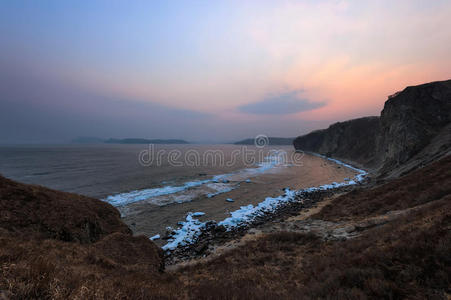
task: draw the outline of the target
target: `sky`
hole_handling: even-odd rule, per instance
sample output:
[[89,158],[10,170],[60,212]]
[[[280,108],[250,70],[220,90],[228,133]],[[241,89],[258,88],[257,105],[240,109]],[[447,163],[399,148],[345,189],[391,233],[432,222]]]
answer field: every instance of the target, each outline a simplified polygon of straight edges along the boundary
[[0,144],[17,143],[54,143],[67,142],[78,136],[112,137],[175,138],[201,142],[228,142],[263,134],[270,136],[293,137],[327,126],[332,123],[362,116],[379,115],[388,96],[411,85],[451,78],[451,1],[390,0],[366,1],[362,0],[248,1],[199,1],[39,0],[5,0],[0,2]]

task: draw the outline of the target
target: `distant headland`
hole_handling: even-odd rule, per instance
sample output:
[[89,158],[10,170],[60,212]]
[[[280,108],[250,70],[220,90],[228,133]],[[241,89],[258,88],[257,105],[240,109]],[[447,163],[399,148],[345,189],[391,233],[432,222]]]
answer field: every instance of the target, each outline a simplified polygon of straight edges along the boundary
[[[268,145],[293,145],[294,137],[293,138],[273,137],[268,137],[267,139]],[[233,143],[236,145],[252,145],[255,143],[255,139],[253,138],[249,138]]]
[[111,138],[107,140],[106,139],[105,143],[112,144],[190,144],[187,141],[179,139],[149,139],[139,138],[135,138],[115,139]]
[[72,143],[81,144],[100,144],[104,143],[109,144],[189,144],[189,142],[179,139],[156,139],[134,138],[129,138],[119,139],[113,138],[107,139],[103,139],[95,137],[78,137],[72,141]]

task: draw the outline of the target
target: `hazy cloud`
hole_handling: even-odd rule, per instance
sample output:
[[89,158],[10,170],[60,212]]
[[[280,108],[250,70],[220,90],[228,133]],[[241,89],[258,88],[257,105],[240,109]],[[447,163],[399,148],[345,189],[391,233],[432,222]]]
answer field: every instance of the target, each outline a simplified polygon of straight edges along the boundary
[[44,72],[18,65],[12,65],[0,60],[0,144],[14,143],[67,142],[77,136],[94,136],[104,138],[140,137],[151,138],[187,138],[194,131],[204,123],[210,120],[211,115],[206,113],[163,105],[156,102],[132,99],[126,99],[109,95],[105,95],[75,86],[70,83],[50,78]]
[[302,120],[295,118],[286,118],[283,114],[275,115],[269,119],[235,118],[232,123],[228,118],[198,111],[183,109],[149,101],[140,101],[107,95],[90,90],[49,75],[38,67],[24,66],[18,63],[6,62],[0,58],[0,144],[29,143],[55,143],[68,142],[78,136],[92,136],[102,138],[124,138],[128,137],[149,138],[180,138],[190,141],[213,142],[232,142],[262,134],[273,136],[291,137],[307,133],[313,129],[325,127],[331,120],[320,121]]
[[290,91],[288,92],[280,93],[266,98],[261,101],[244,105],[239,107],[239,110],[246,113],[255,114],[272,114],[279,115],[296,113],[316,109],[324,106],[327,104],[324,102],[314,102],[308,99],[298,97],[299,91]]

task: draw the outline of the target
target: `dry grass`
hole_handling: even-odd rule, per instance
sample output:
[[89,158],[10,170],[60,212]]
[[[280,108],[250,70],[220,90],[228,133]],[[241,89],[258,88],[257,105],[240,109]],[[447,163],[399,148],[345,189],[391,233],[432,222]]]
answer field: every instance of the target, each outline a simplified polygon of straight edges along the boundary
[[[325,242],[312,235],[284,232],[268,235],[239,247],[208,262],[186,267],[174,272],[163,272],[161,252],[146,237],[133,237],[118,225],[114,210],[108,208],[102,211],[103,204],[89,203],[87,207],[106,217],[110,224],[104,224],[105,219],[85,212],[103,233],[93,241],[79,226],[65,228],[73,238],[68,240],[45,230],[32,221],[20,228],[3,218],[0,223],[0,296],[17,299],[189,299],[402,299],[443,299],[450,293],[451,267],[451,196],[448,189],[451,175],[449,171],[450,158],[437,164],[375,189],[337,198],[332,203],[338,204],[336,210],[328,207],[315,216],[333,220],[348,218],[361,218],[397,209],[428,203],[390,223],[370,229],[357,238],[345,241]],[[22,201],[53,201],[59,209],[50,216],[69,214],[59,202],[49,196],[36,198],[29,194]],[[78,219],[84,214],[82,205],[78,205],[77,215],[68,224],[79,224]],[[0,190],[1,202],[14,200],[4,196],[4,185]],[[71,201],[70,194],[64,194],[66,201]],[[64,220],[56,225],[64,228]],[[2,210],[1,216],[11,215]],[[40,222],[50,224],[44,217]],[[405,183],[409,188],[401,189]],[[2,209],[8,206],[2,202]],[[19,211],[21,206],[13,206]]]
[[[126,297],[135,299],[146,298],[160,294],[171,295],[178,279],[159,272],[160,264],[162,260],[155,246],[145,238],[136,238],[119,233],[110,239],[106,238],[101,242],[91,245],[83,245],[52,240],[20,240],[15,236],[2,233],[0,240],[0,257],[2,264],[0,268],[0,290],[7,290],[10,296],[17,299],[34,299],[101,298],[121,298]],[[160,284],[167,281],[167,286]]]
[[18,183],[0,176],[0,228],[20,234],[28,233],[34,235],[38,235],[42,238],[49,238],[67,241],[74,241],[84,243],[94,242],[107,235],[114,232],[131,233],[130,229],[121,221],[119,212],[112,206],[102,201],[79,195],[57,191],[39,186]]
[[243,297],[253,299],[277,298],[288,299],[354,299],[358,298],[387,299],[411,298],[418,299],[433,298],[442,299],[446,291],[450,293],[451,263],[451,218],[450,211],[451,196],[425,211],[419,211],[405,217],[392,224],[373,229],[358,239],[339,242],[323,242],[314,237],[302,234],[290,233],[276,233],[237,249],[206,264],[187,268],[182,271],[184,281],[191,293],[192,298],[201,299],[221,298],[226,299]]
[[451,156],[449,156],[433,164],[401,178],[372,189],[367,189],[355,190],[336,199],[330,204],[323,208],[314,218],[331,221],[363,218],[383,214],[390,211],[409,208],[440,199],[445,196],[451,194]]

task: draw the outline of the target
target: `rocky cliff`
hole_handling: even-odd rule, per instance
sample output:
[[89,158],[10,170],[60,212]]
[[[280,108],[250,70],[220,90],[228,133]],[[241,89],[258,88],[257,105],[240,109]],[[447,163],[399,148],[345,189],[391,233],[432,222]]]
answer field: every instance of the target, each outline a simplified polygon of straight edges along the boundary
[[303,136],[299,137],[294,140],[294,145],[296,149],[306,151],[316,152],[327,156],[331,156],[339,158],[343,160],[349,160],[367,167],[374,167],[379,163],[378,158],[375,154],[375,149],[377,148],[376,139],[380,131],[380,126],[379,117],[364,117],[361,118],[333,124],[327,129],[315,131]]
[[377,170],[378,174],[387,177],[395,177],[408,172],[422,165],[427,164],[450,153],[451,149],[451,80],[409,87],[388,97],[380,117],[367,117],[334,124],[327,129],[321,130],[294,139],[294,145],[297,150],[310,151],[354,162],[368,168]]
[[413,166],[424,164],[443,156],[451,150],[450,126],[451,122],[451,80],[436,82],[410,87],[392,96],[387,100],[381,113],[380,121],[381,125],[379,150],[382,162],[380,173],[388,174],[399,168],[404,169],[406,164]]
[[[165,271],[161,269],[162,259],[156,246],[146,236],[134,237],[127,233],[114,208],[97,200],[13,182],[0,177],[0,299],[329,299],[333,294],[338,299],[447,299],[451,282],[451,165],[451,155],[426,167],[378,186],[368,187],[362,186],[351,191],[318,203],[318,208],[295,210],[282,221],[277,218],[259,227],[231,243],[225,242],[205,258],[192,260]],[[75,238],[70,241],[55,234],[61,227],[73,237],[87,236],[78,224],[86,224],[84,216],[94,222],[103,234],[94,238],[94,242],[79,243]]]

